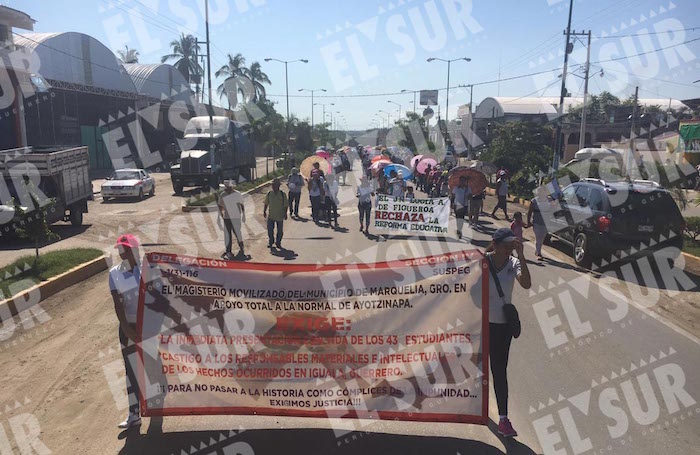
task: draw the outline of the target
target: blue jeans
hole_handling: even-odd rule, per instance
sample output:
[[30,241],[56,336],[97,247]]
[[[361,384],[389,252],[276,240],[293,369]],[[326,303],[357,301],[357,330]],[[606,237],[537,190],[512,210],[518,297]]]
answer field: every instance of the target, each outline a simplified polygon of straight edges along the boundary
[[[268,218],[267,223],[268,237],[269,243],[271,246],[274,242],[278,246],[280,246],[283,235],[283,220],[272,220]],[[274,235],[275,228],[275,224],[277,228],[276,239]],[[273,243],[273,238],[275,240]]]

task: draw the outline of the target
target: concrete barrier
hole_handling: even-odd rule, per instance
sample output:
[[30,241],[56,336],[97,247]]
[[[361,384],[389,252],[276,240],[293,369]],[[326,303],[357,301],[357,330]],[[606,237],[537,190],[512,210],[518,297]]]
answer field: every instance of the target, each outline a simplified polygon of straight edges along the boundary
[[[102,271],[107,269],[111,262],[110,256],[105,255],[79,265],[59,275],[50,278],[5,300],[0,301],[0,322],[9,319],[39,303],[49,297]],[[38,299],[34,298],[32,294],[38,291],[39,295]]]

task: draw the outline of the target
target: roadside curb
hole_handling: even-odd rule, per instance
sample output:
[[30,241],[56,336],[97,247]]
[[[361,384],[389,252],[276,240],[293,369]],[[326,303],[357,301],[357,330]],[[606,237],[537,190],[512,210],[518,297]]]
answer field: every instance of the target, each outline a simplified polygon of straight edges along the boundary
[[[110,255],[104,255],[97,258],[79,265],[61,274],[51,278],[21,292],[13,297],[0,301],[0,322],[9,319],[39,303],[49,297],[102,271],[107,269],[109,265],[110,259]],[[38,291],[39,295],[39,299],[34,302],[33,294]]]
[[[205,206],[187,206],[185,200],[183,200],[181,207],[182,212],[188,213],[191,212],[203,212],[201,213],[215,212],[217,209],[216,204],[212,203]],[[271,184],[274,179],[271,179],[263,183],[240,194],[245,195],[256,192]]]

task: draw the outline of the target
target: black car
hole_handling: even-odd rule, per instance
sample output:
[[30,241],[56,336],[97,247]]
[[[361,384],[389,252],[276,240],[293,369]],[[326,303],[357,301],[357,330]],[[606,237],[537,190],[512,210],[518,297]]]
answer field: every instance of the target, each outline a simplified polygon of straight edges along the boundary
[[559,199],[553,202],[547,211],[544,206],[542,212],[550,235],[573,247],[573,258],[578,265],[588,267],[595,258],[610,261],[613,255],[629,254],[652,251],[668,246],[673,246],[681,250],[682,244],[683,218],[671,194],[655,182],[643,180],[608,182],[598,179],[583,179],[564,188]]

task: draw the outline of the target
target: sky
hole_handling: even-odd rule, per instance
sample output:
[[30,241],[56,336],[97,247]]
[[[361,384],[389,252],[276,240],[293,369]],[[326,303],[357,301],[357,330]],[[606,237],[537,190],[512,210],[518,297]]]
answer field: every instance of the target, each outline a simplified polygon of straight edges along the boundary
[[[315,95],[314,123],[320,123],[325,103],[326,122],[332,112],[340,127],[354,130],[365,129],[399,117],[399,104],[402,116],[413,107],[413,93],[399,93],[403,90],[439,89],[439,111],[445,117],[448,63],[441,61],[426,62],[427,58],[460,59],[450,64],[449,118],[456,118],[458,106],[469,103],[469,90],[458,86],[474,84],[474,108],[487,96],[558,96],[569,0],[393,0],[389,1],[245,0],[210,0],[211,65],[214,72],[226,62],[226,54],[242,53],[248,64],[258,60],[273,83],[266,90],[280,113],[285,113],[285,64],[264,61],[265,57],[286,60],[309,59],[308,64],[297,62],[288,64],[290,111],[301,118],[311,118],[311,98],[299,88],[328,90]],[[697,0],[575,0],[573,9],[572,30],[592,32],[590,94],[607,90],[624,99],[639,85],[641,98],[700,98],[700,60],[700,11]],[[127,45],[140,51],[140,63],[159,63],[161,56],[170,52],[169,43],[182,32],[205,39],[204,0],[0,0],[2,4],[24,11],[36,20],[35,32],[77,31],[93,36],[114,51]],[[583,95],[583,67],[586,57],[586,37],[581,37],[570,55],[567,88],[574,97]]]

